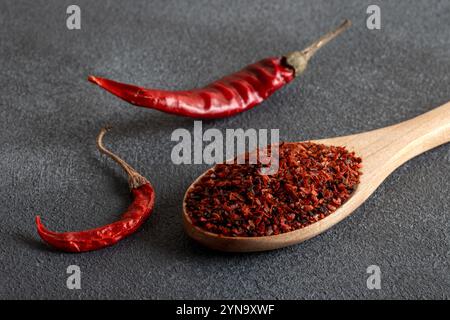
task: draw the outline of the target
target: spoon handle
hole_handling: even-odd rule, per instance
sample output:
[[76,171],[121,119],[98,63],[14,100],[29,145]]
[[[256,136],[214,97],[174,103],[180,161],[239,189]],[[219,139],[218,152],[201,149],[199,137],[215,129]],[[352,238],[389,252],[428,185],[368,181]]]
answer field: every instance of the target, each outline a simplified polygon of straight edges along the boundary
[[[366,159],[365,166],[369,173],[380,177],[380,182],[395,169],[412,158],[424,152],[450,141],[450,102],[447,103],[426,113],[409,120],[387,127],[356,135],[354,140],[357,145],[363,159]],[[385,170],[379,170],[381,166]]]
[[404,162],[424,152],[450,141],[450,102],[447,103],[426,113],[391,127],[393,135],[399,139],[395,144],[401,148],[402,156]]
[[412,158],[422,153],[440,145],[450,141],[450,101],[443,105],[417,117],[394,125],[374,130],[349,136],[340,137],[324,140],[331,144],[340,145],[344,145],[353,150],[363,159],[363,168],[364,174],[362,180],[374,178],[379,184],[395,169]]

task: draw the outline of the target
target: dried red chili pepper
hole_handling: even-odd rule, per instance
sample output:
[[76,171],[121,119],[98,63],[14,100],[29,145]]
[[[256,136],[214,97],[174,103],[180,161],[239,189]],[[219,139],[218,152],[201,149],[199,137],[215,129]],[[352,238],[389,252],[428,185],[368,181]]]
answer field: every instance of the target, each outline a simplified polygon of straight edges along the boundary
[[287,232],[302,228],[328,216],[347,200],[359,182],[361,159],[352,152],[348,152],[344,147],[330,146],[308,142],[306,143],[282,143],[279,147],[279,169],[275,175],[263,175],[260,171],[262,164],[242,164],[230,163],[217,165],[197,182],[193,186],[186,196],[185,208],[193,224],[209,232],[226,236],[269,236]]
[[108,128],[103,128],[100,132],[97,138],[97,146],[99,151],[107,155],[122,167],[129,177],[129,185],[134,198],[132,203],[128,208],[119,221],[97,228],[89,230],[76,232],[67,232],[61,233],[57,232],[53,232],[44,227],[39,216],[36,217],[37,230],[41,238],[50,245],[60,250],[70,252],[82,252],[96,250],[116,243],[125,237],[135,232],[150,215],[152,213],[155,199],[155,192],[149,181],[138,173],[128,164],[123,160],[103,146],[102,139]]
[[171,91],[152,89],[126,84],[103,78],[91,76],[88,79],[118,97],[134,105],[154,109],[168,113],[183,116],[206,119],[228,117],[247,110],[262,102],[279,89],[305,71],[309,60],[318,49],[342,32],[351,24],[349,20],[345,20],[339,27],[325,35],[302,51],[295,51],[283,57],[271,57],[252,64],[237,72],[214,82],[202,88],[185,91]]

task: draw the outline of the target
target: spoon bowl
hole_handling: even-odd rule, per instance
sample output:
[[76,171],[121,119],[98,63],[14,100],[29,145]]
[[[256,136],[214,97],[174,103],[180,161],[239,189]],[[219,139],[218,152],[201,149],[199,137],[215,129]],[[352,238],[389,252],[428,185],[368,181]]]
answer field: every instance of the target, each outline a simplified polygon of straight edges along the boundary
[[310,141],[326,145],[344,146],[362,159],[362,164],[360,182],[349,199],[334,212],[322,219],[308,226],[292,231],[276,235],[256,237],[232,237],[215,234],[204,230],[192,224],[186,208],[186,197],[189,192],[202,177],[213,169],[209,169],[193,182],[186,192],[183,202],[183,218],[185,230],[190,237],[202,244],[210,248],[223,251],[238,252],[248,252],[272,250],[295,244],[300,243],[322,233],[348,216],[363,203],[394,170],[410,159],[428,150],[450,141],[450,102],[435,109],[410,120],[398,124],[375,130],[352,135]]

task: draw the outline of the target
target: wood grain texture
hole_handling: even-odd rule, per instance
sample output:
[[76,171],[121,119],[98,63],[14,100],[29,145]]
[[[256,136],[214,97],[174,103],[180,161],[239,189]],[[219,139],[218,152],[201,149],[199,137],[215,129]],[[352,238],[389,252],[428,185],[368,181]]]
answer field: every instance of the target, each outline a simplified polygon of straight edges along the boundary
[[[353,151],[362,158],[362,174],[360,183],[351,197],[340,207],[336,211],[325,218],[309,226],[290,232],[277,235],[260,237],[226,237],[207,232],[193,225],[186,211],[186,194],[183,204],[183,219],[186,232],[193,239],[210,248],[223,251],[240,252],[267,251],[303,242],[323,232],[344,219],[360,206],[394,170],[412,158],[428,150],[450,141],[450,102],[447,103],[422,115],[398,124],[375,130],[347,136],[316,140],[312,141],[328,145],[345,146],[348,150]],[[201,176],[188,188],[187,193],[200,178]]]

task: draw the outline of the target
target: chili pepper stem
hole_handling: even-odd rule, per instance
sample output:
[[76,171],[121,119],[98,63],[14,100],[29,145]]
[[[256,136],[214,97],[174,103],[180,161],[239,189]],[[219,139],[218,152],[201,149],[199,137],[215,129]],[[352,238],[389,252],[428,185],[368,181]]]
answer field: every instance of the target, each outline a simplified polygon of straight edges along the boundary
[[137,188],[145,184],[149,184],[149,182],[146,178],[141,175],[133,168],[126,162],[118,156],[106,148],[103,144],[103,138],[106,132],[112,128],[110,126],[106,126],[101,129],[97,137],[97,147],[100,152],[108,156],[124,169],[127,174],[129,178],[129,185],[131,189]]
[[295,74],[298,75],[304,72],[310,59],[319,49],[332,40],[344,31],[351,26],[351,20],[345,19],[337,28],[329,32],[321,37],[306,48],[300,51],[295,51],[290,53],[285,56],[287,64],[289,64],[295,70]]

